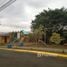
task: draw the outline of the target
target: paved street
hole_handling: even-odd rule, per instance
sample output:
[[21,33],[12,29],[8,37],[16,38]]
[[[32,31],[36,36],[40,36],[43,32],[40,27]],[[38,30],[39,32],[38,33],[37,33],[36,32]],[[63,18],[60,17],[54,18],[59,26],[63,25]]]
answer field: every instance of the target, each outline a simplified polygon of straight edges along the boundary
[[65,58],[51,57],[47,56],[43,56],[39,57],[35,54],[29,53],[23,53],[8,51],[0,50],[0,67],[67,67],[67,59]]

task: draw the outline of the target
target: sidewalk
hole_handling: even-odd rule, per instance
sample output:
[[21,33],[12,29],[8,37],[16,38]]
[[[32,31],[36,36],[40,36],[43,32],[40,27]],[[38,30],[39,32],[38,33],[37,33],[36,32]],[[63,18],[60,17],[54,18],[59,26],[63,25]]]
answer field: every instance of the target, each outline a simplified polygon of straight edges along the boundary
[[28,47],[22,46],[24,47],[13,47],[16,49],[22,49],[31,50],[44,51],[53,52],[58,53],[62,53],[67,54],[67,49],[57,48],[53,48],[41,47]]
[[[21,47],[17,46],[13,46],[12,50],[13,49],[17,49],[26,50],[30,50],[43,51],[56,53],[60,53],[67,54],[67,49],[63,48],[53,48],[49,47],[51,48],[45,47],[29,47],[23,46]],[[1,46],[0,48],[7,48],[7,46]]]

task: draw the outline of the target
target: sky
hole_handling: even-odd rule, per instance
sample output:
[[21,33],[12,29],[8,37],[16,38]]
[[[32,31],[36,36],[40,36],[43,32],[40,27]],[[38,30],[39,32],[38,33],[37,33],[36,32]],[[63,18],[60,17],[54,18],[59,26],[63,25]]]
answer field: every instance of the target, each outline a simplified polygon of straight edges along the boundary
[[[4,10],[0,11],[0,24],[2,24],[1,29],[0,31],[2,31],[6,30],[7,31],[8,30],[9,32],[11,28],[12,29],[13,28],[14,29],[16,28],[12,26],[15,26],[17,27],[17,29],[21,29],[22,26],[22,30],[31,31],[31,24],[32,20],[34,20],[36,15],[43,11],[45,9],[51,8],[52,9],[64,7],[67,8],[67,0],[16,0],[15,2],[6,8]],[[1,6],[8,1],[10,0],[0,0],[0,6]],[[4,25],[9,27],[10,25],[10,29],[8,29],[4,27]],[[2,28],[3,26],[4,28],[3,30]]]

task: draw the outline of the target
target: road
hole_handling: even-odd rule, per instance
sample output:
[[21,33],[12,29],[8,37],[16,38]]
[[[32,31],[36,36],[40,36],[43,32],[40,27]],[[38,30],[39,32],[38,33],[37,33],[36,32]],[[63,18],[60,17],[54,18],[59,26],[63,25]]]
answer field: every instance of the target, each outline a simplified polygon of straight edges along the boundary
[[7,51],[1,50],[0,51],[0,67],[67,67],[67,58],[54,57],[46,56],[47,55],[41,56],[40,57],[36,54],[30,53],[25,53],[21,52],[23,53],[10,51],[5,50]]

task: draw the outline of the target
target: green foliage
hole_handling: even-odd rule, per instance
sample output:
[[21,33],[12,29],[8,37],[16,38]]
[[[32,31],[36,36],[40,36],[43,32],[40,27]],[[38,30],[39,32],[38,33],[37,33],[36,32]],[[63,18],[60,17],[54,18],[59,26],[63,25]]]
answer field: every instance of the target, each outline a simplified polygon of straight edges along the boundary
[[[36,16],[34,20],[32,22],[32,29],[33,31],[37,31],[37,30],[40,26],[41,25],[45,28],[43,29],[47,29],[46,33],[47,32],[46,38],[46,42],[49,43],[49,38],[50,38],[52,33],[54,32],[58,32],[59,33],[63,36],[63,32],[62,34],[63,28],[66,24],[67,26],[67,9],[63,8],[57,9],[59,8],[52,10],[53,9],[43,10],[43,12],[42,12],[37,15]],[[39,36],[39,35],[38,34],[38,36]],[[65,35],[65,37],[66,37],[66,36]]]
[[44,31],[45,30],[43,26],[41,25],[40,24],[39,28],[35,29],[33,33],[35,37],[36,41],[41,40],[42,40],[42,36],[45,34]]
[[64,26],[67,22],[67,9],[63,8],[59,9],[51,10],[52,9],[45,10],[36,16],[35,20],[32,21],[32,28],[33,30],[39,28],[40,24],[41,25],[45,27],[49,30],[50,29],[54,31],[55,33],[57,29],[58,31],[62,26],[63,28],[63,24]]
[[36,29],[32,32],[34,33],[29,34],[29,37],[31,41],[38,42],[40,39],[41,41],[44,34],[45,36],[45,31],[44,33],[45,30],[43,26],[41,25],[40,24],[39,28]]
[[33,33],[29,33],[28,36],[30,38],[28,38],[30,42],[34,42],[35,41]]
[[61,38],[60,34],[54,32],[54,34],[53,32],[51,38],[50,36],[50,40],[52,43],[59,44],[60,44],[63,39]]
[[21,36],[25,36],[24,35],[23,29],[22,31],[20,31]]

